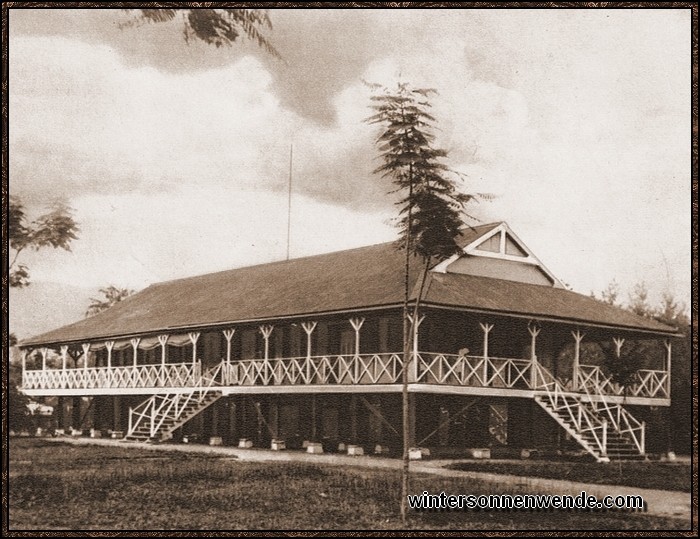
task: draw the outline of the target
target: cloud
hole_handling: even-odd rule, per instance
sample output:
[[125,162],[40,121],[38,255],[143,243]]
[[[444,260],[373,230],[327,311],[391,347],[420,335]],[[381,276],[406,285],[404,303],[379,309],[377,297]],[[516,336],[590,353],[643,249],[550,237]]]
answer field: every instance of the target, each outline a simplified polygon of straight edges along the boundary
[[[139,288],[155,282],[284,259],[287,251],[287,193],[233,189],[223,183],[204,191],[193,185],[187,185],[168,193],[89,194],[72,200],[82,230],[79,240],[73,243],[72,251],[50,250],[23,253],[23,260],[31,269],[33,280],[62,282],[77,286],[98,288],[108,283]],[[392,240],[395,232],[386,222],[390,216],[382,212],[360,212],[319,201],[297,194],[292,200],[290,254],[297,257]]]
[[[309,230],[316,246],[336,241],[322,223],[340,217],[379,224],[393,214],[388,182],[370,174],[377,164],[373,142],[376,130],[364,123],[369,95],[361,79],[392,85],[398,77],[440,90],[433,107],[439,123],[438,143],[450,151],[450,164],[467,175],[465,190],[499,194],[495,202],[480,204],[473,212],[484,221],[506,219],[556,273],[580,290],[601,289],[614,277],[645,278],[660,285],[670,281],[688,296],[690,163],[689,17],[672,10],[291,10],[273,10],[273,40],[288,61],[282,64],[250,45],[218,49],[194,42],[187,45],[175,25],[156,25],[119,29],[119,11],[25,10],[12,12],[10,59],[10,188],[34,202],[53,195],[97,201],[80,208],[109,206],[109,198],[131,202],[118,215],[146,227],[162,226],[164,236],[219,236],[218,223],[200,210],[210,204],[227,228],[256,237],[243,215],[279,240],[280,225],[270,228],[258,223],[256,209],[287,199],[290,143],[294,145],[293,182],[295,195],[309,202],[304,219],[320,226]],[[84,244],[99,253],[100,238],[88,234],[101,220],[85,216]],[[149,258],[148,268],[171,267],[181,255],[171,250],[162,258]],[[134,280],[159,279],[161,270],[140,270],[134,261]],[[231,222],[218,202],[223,199],[240,214]],[[205,260],[204,251],[183,238],[187,248]],[[145,252],[150,248],[141,238],[133,248]],[[142,221],[142,214],[156,212],[161,218]],[[230,193],[240,193],[246,205],[240,207]],[[183,192],[194,208],[178,201]]]
[[120,56],[110,49],[60,37],[15,38],[11,57],[13,88],[10,103],[15,119],[10,139],[11,181],[13,191],[31,201],[44,199],[47,195],[67,197],[88,193],[113,193],[171,189],[184,184],[197,184],[203,189],[223,183],[242,189],[287,190],[290,144],[295,145],[294,184],[299,191],[324,200],[377,208],[389,187],[380,180],[368,182],[373,164],[365,158],[372,150],[372,131],[361,121],[368,112],[364,105],[367,97],[357,86],[337,96],[333,105],[339,108],[339,124],[323,127],[282,108],[270,88],[272,78],[258,60],[249,56],[223,68],[194,73],[167,73],[144,67],[125,66]]

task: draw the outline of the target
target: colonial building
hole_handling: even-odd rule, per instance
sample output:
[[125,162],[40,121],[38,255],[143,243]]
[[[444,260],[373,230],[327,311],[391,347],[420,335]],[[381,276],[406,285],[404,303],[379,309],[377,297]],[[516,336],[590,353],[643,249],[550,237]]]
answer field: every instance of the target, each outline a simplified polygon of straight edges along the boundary
[[[23,341],[23,390],[27,395],[60,397],[57,413],[60,426],[143,440],[195,439],[247,446],[336,450],[401,452],[402,307],[404,295],[404,254],[388,243],[155,284],[98,315]],[[504,222],[464,229],[460,241],[461,253],[432,267],[422,288],[419,317],[414,326],[414,345],[408,360],[411,446],[461,453],[468,448],[557,449],[576,447],[600,461],[645,454],[649,411],[670,405],[670,368],[672,328],[566,289]],[[412,303],[419,292],[420,259],[412,260],[409,284]]]

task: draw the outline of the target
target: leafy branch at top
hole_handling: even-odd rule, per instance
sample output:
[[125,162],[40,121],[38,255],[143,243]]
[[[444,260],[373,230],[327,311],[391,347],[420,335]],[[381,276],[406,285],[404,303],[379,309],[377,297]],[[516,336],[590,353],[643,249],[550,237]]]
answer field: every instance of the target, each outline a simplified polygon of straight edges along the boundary
[[127,9],[128,12],[135,12],[135,18],[127,25],[132,25],[139,22],[161,23],[175,20],[178,15],[182,18],[185,41],[188,42],[192,39],[198,39],[209,45],[213,45],[218,48],[224,45],[232,45],[242,36],[256,42],[264,51],[281,60],[280,54],[263,32],[273,28],[267,10],[263,9],[228,9]]
[[61,202],[57,202],[51,205],[49,212],[40,216],[34,221],[28,222],[24,206],[19,198],[11,196],[9,202],[8,222],[9,240],[9,247],[13,252],[9,268],[9,282],[11,287],[23,287],[30,284],[28,267],[18,263],[18,258],[21,252],[28,248],[35,250],[47,247],[59,248],[70,251],[71,242],[78,238],[79,228],[73,217],[73,209]]

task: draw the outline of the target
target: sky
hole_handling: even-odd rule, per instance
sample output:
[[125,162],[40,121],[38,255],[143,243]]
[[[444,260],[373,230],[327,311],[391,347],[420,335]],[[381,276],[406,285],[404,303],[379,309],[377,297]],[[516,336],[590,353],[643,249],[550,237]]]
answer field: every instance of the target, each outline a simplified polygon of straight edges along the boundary
[[21,254],[34,280],[96,289],[111,284],[139,289],[155,282],[286,258],[288,183],[292,176],[291,257],[304,256],[395,239],[395,208],[388,181],[375,176],[377,127],[367,124],[371,91],[364,81],[392,86],[400,80],[439,91],[432,101],[438,128],[436,144],[449,152],[448,165],[464,174],[463,191],[495,194],[495,199],[468,207],[474,224],[505,220],[558,278],[580,293],[601,292],[614,278],[625,291],[645,280],[655,299],[668,290],[689,306],[691,290],[691,21],[689,9],[593,9],[269,10],[273,28],[267,35],[284,58],[281,62],[247,41],[219,48],[184,39],[181,22],[138,25],[124,10],[11,9],[9,17],[9,193],[22,199],[31,215],[39,215],[52,200],[61,199],[73,207],[82,232],[70,252],[49,249]]

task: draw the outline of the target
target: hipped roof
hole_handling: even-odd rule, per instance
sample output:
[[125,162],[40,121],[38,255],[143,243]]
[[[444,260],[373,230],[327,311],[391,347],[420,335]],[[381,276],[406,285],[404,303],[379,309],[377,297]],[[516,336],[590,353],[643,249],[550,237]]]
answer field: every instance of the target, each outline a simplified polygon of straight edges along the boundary
[[[86,341],[189,329],[295,316],[313,315],[402,305],[404,295],[404,254],[391,242],[348,250],[230,270],[154,284],[97,315],[25,340],[20,344],[27,347]],[[583,295],[564,289],[471,275],[431,272],[424,286],[423,301],[425,305],[456,307],[471,310],[558,320],[571,323],[600,325],[624,329],[666,334],[674,333],[673,328]],[[459,244],[467,245],[500,223],[465,229]],[[411,257],[409,284],[415,299],[421,260]]]

